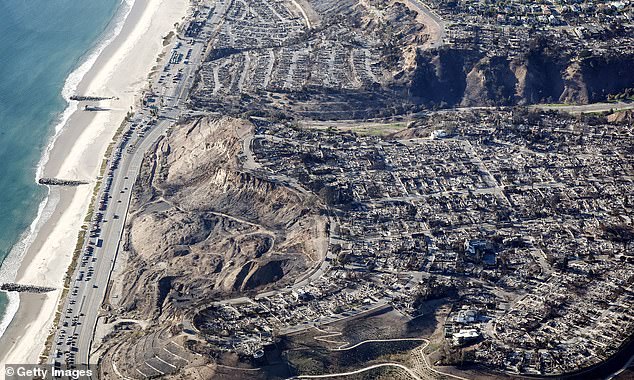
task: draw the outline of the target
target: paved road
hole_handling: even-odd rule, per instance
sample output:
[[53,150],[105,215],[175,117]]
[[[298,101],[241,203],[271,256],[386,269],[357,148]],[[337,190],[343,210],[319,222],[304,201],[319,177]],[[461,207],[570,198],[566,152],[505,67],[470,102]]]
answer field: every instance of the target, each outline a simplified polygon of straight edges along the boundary
[[429,30],[429,36],[430,40],[426,43],[426,48],[437,48],[442,46],[446,38],[446,32],[445,21],[420,0],[409,0],[410,5],[411,4],[421,12],[421,16],[426,20],[425,24]]
[[553,110],[564,111],[570,113],[584,113],[603,112],[613,110],[623,110],[634,109],[634,102],[618,102],[614,103],[595,103],[584,105],[569,105],[557,104],[547,105],[541,104],[530,106],[532,108],[536,108],[544,110]]
[[393,338],[391,339],[371,339],[362,341],[351,346],[342,347],[333,349],[330,351],[346,351],[351,350],[363,345],[370,343],[375,343],[398,342],[408,342],[415,341],[424,342],[428,343],[428,340],[423,338]]
[[390,362],[371,365],[357,370],[347,372],[317,375],[301,375],[294,378],[298,379],[314,379],[349,376],[359,374],[371,370],[384,367],[393,367],[401,369],[407,372],[413,379],[420,380],[434,378],[438,377],[443,378],[450,378],[458,380],[470,380],[461,376],[439,371],[433,368],[428,362],[423,350],[429,345],[430,341],[424,338],[408,338],[403,339],[380,339],[363,341],[353,346],[343,349],[336,349],[330,351],[344,350],[348,350],[370,342],[414,341],[426,342],[424,346],[414,351],[415,359],[415,363],[411,368],[399,363]]
[[395,367],[401,369],[405,371],[414,379],[419,380],[424,380],[409,368],[401,364],[397,363],[383,363],[373,365],[353,371],[340,373],[336,373],[323,375],[302,375],[295,377],[298,379],[316,379],[338,377],[349,376],[358,374],[374,369],[386,367]]
[[606,378],[606,380],[611,380],[615,378],[625,371],[629,369],[630,370],[634,370],[634,356],[632,356],[621,369],[620,369]]
[[[185,64],[185,59],[178,63],[169,64],[171,53],[167,55],[163,64],[166,69],[155,78],[153,88],[157,89],[160,111],[157,118],[149,108],[140,109],[128,126],[129,136],[121,141],[120,149],[116,149],[110,161],[97,199],[107,198],[107,209],[99,211],[100,205],[95,205],[94,216],[76,270],[72,278],[69,295],[65,298],[61,317],[54,337],[51,356],[51,362],[63,365],[73,365],[89,363],[95,329],[100,315],[101,307],[107,293],[111,274],[117,255],[131,197],[131,189],[139,173],[144,154],[151,146],[182,114],[186,99],[193,83],[195,70],[201,62],[205,45],[201,40],[175,40],[169,50],[177,50],[185,56],[191,48],[189,63]],[[105,185],[110,177],[112,182],[107,195]],[[112,165],[119,156],[119,165]],[[91,230],[98,227],[99,231],[91,232]]]

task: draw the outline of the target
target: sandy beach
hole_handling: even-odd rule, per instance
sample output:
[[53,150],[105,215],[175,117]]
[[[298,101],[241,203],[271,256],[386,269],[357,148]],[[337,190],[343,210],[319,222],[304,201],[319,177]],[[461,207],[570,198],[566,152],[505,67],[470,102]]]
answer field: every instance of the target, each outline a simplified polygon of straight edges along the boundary
[[51,329],[66,271],[70,263],[78,234],[88,210],[94,186],[106,149],[130,108],[138,105],[141,92],[146,87],[148,75],[164,47],[162,38],[174,29],[174,23],[180,23],[186,14],[189,4],[188,0],[136,0],[119,34],[103,51],[80,83],[76,93],[82,95],[113,97],[112,100],[101,101],[98,105],[107,110],[95,112],[83,111],[84,105],[96,102],[74,102],[77,107],[55,141],[43,170],[43,177],[86,180],[91,184],[72,188],[52,188],[47,207],[50,211],[50,217],[39,226],[39,230],[22,260],[16,279],[17,283],[54,287],[58,290],[42,295],[20,294],[20,306],[11,323],[0,339],[0,365],[11,363],[36,363]]

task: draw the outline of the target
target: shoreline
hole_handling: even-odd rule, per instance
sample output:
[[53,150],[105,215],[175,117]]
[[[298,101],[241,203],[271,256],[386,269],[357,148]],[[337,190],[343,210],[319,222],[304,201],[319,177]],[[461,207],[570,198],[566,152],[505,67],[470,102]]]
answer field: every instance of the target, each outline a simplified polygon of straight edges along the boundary
[[[108,24],[93,46],[78,59],[78,66],[69,73],[65,80],[60,94],[66,101],[66,106],[59,114],[47,138],[47,142],[35,167],[35,183],[44,176],[45,165],[50,162],[50,154],[57,140],[70,119],[79,109],[79,103],[70,99],[78,90],[87,75],[93,70],[97,59],[104,51],[119,35],[133,5],[135,0],[120,0],[121,4],[112,16]],[[58,206],[59,192],[47,185],[45,194],[39,204],[37,212],[31,224],[20,236],[3,262],[0,271],[0,281],[5,282],[15,282],[20,276],[20,270],[27,254],[32,248],[42,227],[46,225]],[[20,301],[20,295],[16,293],[5,292],[9,302],[0,320],[0,339],[18,312]]]
[[[12,255],[14,264],[19,260],[19,269],[8,270],[15,273],[16,282],[25,284],[56,287],[55,291],[42,295],[20,294],[18,307],[0,341],[0,355],[2,363],[37,363],[51,328],[62,292],[65,274],[72,258],[78,234],[90,205],[94,185],[107,148],[124,118],[131,108],[135,109],[142,91],[146,87],[148,75],[164,47],[162,37],[174,29],[174,24],[181,22],[189,7],[189,0],[124,0],[113,20],[113,26],[108,28],[92,50],[87,52],[85,60],[67,77],[62,94],[69,103],[62,113],[38,165],[36,180],[41,177],[59,177],[83,180],[91,183],[74,188],[49,187],[48,194],[41,203],[35,220],[20,242],[27,249],[22,254]],[[69,101],[69,97],[76,94],[114,97],[98,103],[108,111],[96,112],[84,111],[82,106],[96,102]],[[6,318],[11,317],[8,306]]]

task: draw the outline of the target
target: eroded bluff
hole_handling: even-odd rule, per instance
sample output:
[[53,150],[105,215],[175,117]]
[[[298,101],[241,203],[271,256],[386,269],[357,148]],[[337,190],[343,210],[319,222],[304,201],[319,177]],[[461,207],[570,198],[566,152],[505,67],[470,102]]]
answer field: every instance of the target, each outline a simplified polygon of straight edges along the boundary
[[326,220],[320,213],[322,206],[317,198],[243,169],[238,157],[244,157],[243,148],[249,149],[249,139],[253,132],[253,125],[246,121],[227,118],[215,119],[199,118],[175,129],[146,155],[141,174],[134,189],[127,240],[130,257],[122,279],[127,288],[122,294],[121,307],[126,316],[139,318],[165,317],[194,309],[199,304],[241,293],[287,285],[325,254],[324,240]]
[[248,121],[229,118],[198,118],[177,126],[155,144],[146,155],[133,191],[121,258],[122,268],[115,271],[113,286],[104,307],[109,309],[108,317],[102,320],[94,346],[100,358],[100,378],[146,378],[160,373],[166,377],[187,378],[192,370],[205,378],[217,377],[222,369],[213,365],[211,356],[200,356],[192,347],[199,344],[204,350],[208,345],[196,332],[191,321],[197,312],[213,302],[285,286],[294,282],[315,262],[321,262],[327,250],[327,219],[324,215],[324,206],[316,197],[275,179],[265,171],[259,171],[249,147],[255,127]]
[[444,48],[433,50],[418,50],[415,63],[403,78],[402,82],[416,102],[428,106],[452,107],[457,106],[469,107],[473,106],[522,105],[540,103],[560,102],[578,104],[585,104],[606,100],[609,94],[619,94],[634,86],[634,71],[630,69],[634,63],[634,53],[624,53],[608,52],[589,57],[581,58],[574,54],[560,51],[555,44],[536,39],[529,50],[512,59],[506,56],[490,56],[473,49]]

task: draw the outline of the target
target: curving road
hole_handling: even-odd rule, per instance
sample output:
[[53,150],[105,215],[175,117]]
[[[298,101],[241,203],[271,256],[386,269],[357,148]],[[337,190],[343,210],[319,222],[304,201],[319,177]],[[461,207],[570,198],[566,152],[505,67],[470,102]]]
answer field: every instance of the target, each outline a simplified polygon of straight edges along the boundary
[[446,32],[445,21],[420,0],[408,0],[407,2],[419,11],[419,15],[422,17],[423,21],[429,32],[429,40],[425,43],[425,47],[430,49],[442,47],[446,38]]
[[323,375],[301,375],[294,378],[299,379],[315,379],[337,377],[354,375],[369,371],[373,369],[385,367],[393,367],[401,369],[405,371],[413,378],[417,380],[424,380],[413,371],[407,367],[403,365],[396,363],[382,363],[373,365],[354,371],[340,373],[336,373]]
[[418,363],[413,369],[399,363],[392,362],[375,364],[353,371],[319,375],[301,375],[294,378],[296,379],[315,379],[350,376],[369,371],[377,368],[388,367],[393,367],[401,369],[407,372],[413,379],[420,380],[425,380],[434,375],[460,380],[470,380],[470,379],[449,373],[442,372],[435,369],[429,364],[423,350],[429,345],[430,341],[424,338],[398,338],[396,339],[378,339],[366,340],[349,347],[334,349],[330,351],[343,351],[355,348],[367,343],[380,342],[409,341],[420,341],[425,342],[425,345],[416,351]]
[[344,351],[351,350],[358,347],[368,343],[375,343],[392,342],[415,341],[425,342],[428,343],[428,340],[423,338],[396,338],[392,339],[372,339],[363,341],[348,347],[338,348],[333,349],[330,351]]

